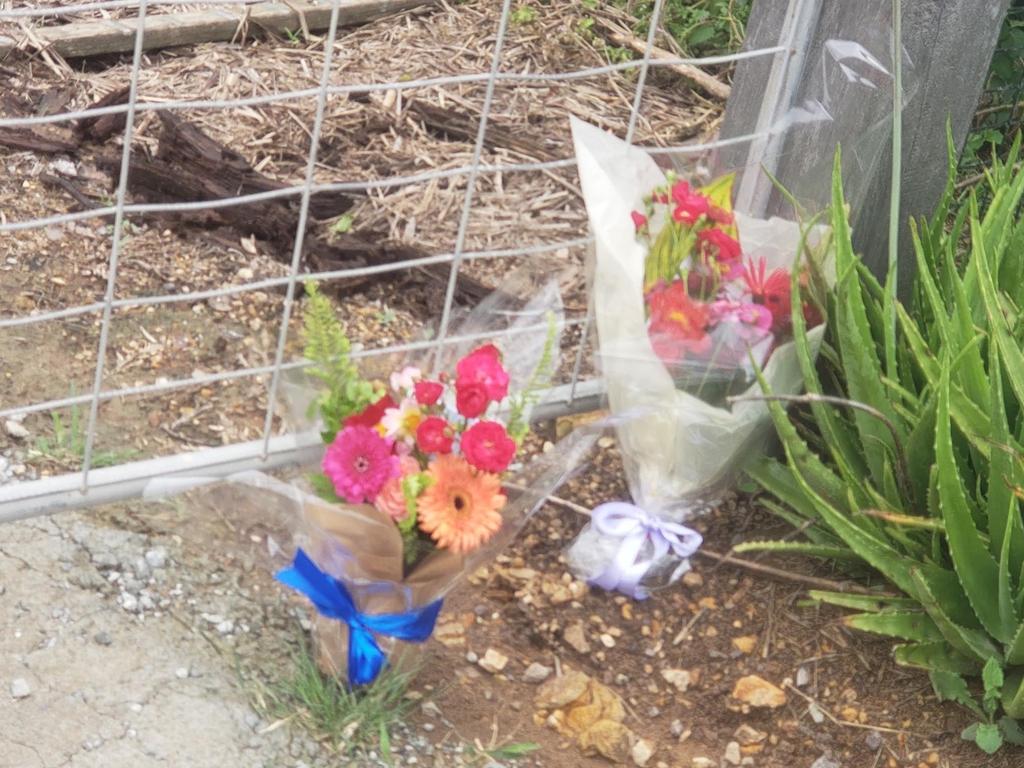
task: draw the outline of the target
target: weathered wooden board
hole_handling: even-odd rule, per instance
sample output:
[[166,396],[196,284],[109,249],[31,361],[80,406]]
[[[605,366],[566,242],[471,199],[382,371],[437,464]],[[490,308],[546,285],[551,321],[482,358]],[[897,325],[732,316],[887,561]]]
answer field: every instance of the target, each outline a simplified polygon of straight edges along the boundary
[[[738,65],[721,133],[723,140],[750,134],[766,126],[776,130],[788,126],[783,139],[771,148],[770,156],[749,155],[751,144],[746,141],[718,152],[716,170],[755,169],[764,161],[784,185],[813,208],[829,204],[829,173],[837,142],[842,142],[845,182],[854,205],[855,244],[876,274],[883,274],[887,265],[889,195],[891,167],[890,85],[884,72],[891,60],[887,34],[892,25],[891,0],[756,0],[748,27],[747,50],[786,44],[805,54],[790,61],[791,70],[780,72],[778,56],[744,60]],[[906,93],[903,125],[902,219],[930,214],[946,182],[946,124],[949,119],[957,146],[962,146],[978,102],[1009,0],[903,0],[903,37]],[[756,197],[749,213],[791,216],[790,208],[776,191]],[[900,247],[900,289],[909,287],[914,262],[908,228],[903,226]],[[860,55],[850,43],[860,43],[878,59],[874,62]],[[788,12],[802,21],[789,34],[784,23]]]
[[[193,44],[231,40],[237,36],[242,24],[280,34],[305,28],[311,31],[325,30],[329,25],[332,5],[323,1],[316,3],[297,0],[289,3],[265,2],[244,6],[230,6],[195,12],[147,16],[145,20],[143,45],[146,50]],[[66,58],[74,58],[133,51],[138,19],[122,19],[67,23],[59,26],[36,28],[33,33],[43,45]],[[339,25],[354,25],[368,22],[386,15],[433,3],[436,0],[342,0],[339,10]],[[0,57],[9,54],[18,46],[18,40],[0,36]]]

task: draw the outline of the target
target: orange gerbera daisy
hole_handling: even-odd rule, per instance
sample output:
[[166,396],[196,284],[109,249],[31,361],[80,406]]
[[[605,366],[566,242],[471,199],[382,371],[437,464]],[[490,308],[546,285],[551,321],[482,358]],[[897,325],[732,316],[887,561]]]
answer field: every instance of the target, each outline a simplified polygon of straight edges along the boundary
[[476,549],[493,536],[503,524],[500,511],[507,499],[501,492],[500,479],[495,475],[476,471],[461,457],[449,454],[437,456],[430,464],[428,470],[433,482],[419,497],[417,506],[419,527],[434,539],[438,547],[447,548],[458,554],[466,554]]

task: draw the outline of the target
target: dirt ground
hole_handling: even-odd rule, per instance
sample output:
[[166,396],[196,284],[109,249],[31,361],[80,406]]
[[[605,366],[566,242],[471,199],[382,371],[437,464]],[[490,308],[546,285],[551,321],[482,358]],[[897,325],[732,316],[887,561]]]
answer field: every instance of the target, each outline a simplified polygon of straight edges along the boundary
[[[487,765],[486,749],[522,741],[540,745],[529,757],[493,763],[561,767],[604,765],[558,734],[533,704],[539,686],[522,679],[531,664],[586,673],[623,697],[627,726],[652,746],[654,768],[749,764],[774,768],[1015,766],[1021,759],[1012,752],[989,759],[958,739],[966,719],[957,709],[935,703],[926,676],[891,665],[888,644],[846,632],[835,610],[805,606],[806,585],[699,558],[684,582],[642,603],[590,590],[570,577],[561,554],[586,519],[551,503],[532,520],[508,552],[453,593],[414,687],[418,705],[393,744],[394,765]],[[267,531],[288,527],[233,508],[208,517],[187,503],[137,503],[6,525],[0,535],[0,768],[75,766],[369,766],[384,764],[368,751],[345,757],[294,718],[267,710],[265,693],[291,675],[291,657],[307,638],[309,614],[303,603],[274,585],[264,553]],[[175,302],[116,310],[106,362],[105,388],[142,386],[272,363],[280,322],[283,294],[277,287],[224,298],[192,300],[190,293],[283,276],[290,254],[236,232],[141,216],[127,225],[116,290],[117,299],[169,294]],[[329,101],[318,181],[362,181],[463,167],[472,156],[472,143],[427,127],[407,112],[409,97],[478,115],[484,88],[465,84]],[[250,377],[107,401],[99,412],[97,459],[110,463],[260,438],[267,401],[267,379]],[[341,34],[331,82],[339,85],[486,71],[490,67],[497,3],[467,2],[387,19]],[[113,229],[107,220],[86,220],[0,234],[0,318],[89,305],[103,298]],[[298,39],[207,45],[147,55],[139,87],[143,100],[234,98],[312,87],[320,80],[321,48]],[[488,165],[572,156],[566,121],[569,112],[623,134],[635,84],[629,74],[614,73],[568,82],[513,82],[498,87],[494,121],[533,142],[532,153],[489,145],[483,158]],[[574,240],[587,234],[572,168],[481,175],[465,246],[477,252]],[[0,411],[90,391],[98,344],[99,314],[93,312],[36,326],[0,327]],[[99,154],[118,150],[117,138],[66,156],[0,149],[0,222],[23,221],[81,208],[68,186],[97,205],[110,203],[110,176],[96,167]],[[466,181],[455,177],[379,189],[357,198],[352,231],[445,254],[453,248]],[[305,101],[182,114],[276,179],[300,181],[314,103]],[[0,63],[0,113],[35,114],[83,107],[125,83],[130,66],[118,57],[81,63],[18,57]],[[439,287],[408,273],[394,273],[368,286],[340,288],[340,307],[355,341],[368,350],[415,339],[438,318]],[[609,53],[580,23],[578,3],[530,1],[537,18],[512,27],[502,64],[504,71],[551,73],[605,65]],[[76,470],[81,460],[83,408],[31,414],[0,432],[0,484]],[[712,133],[722,109],[668,74],[651,72],[636,136],[645,144],[673,144]],[[711,552],[777,531],[755,503],[729,503],[701,522]],[[606,447],[592,469],[560,494],[583,507],[625,496],[614,447]],[[572,320],[585,313],[584,248],[566,245],[550,252]],[[786,692],[779,709],[742,711],[730,697],[736,679],[756,673]],[[519,260],[495,256],[468,261],[470,273],[493,286]],[[138,147],[155,149],[159,121],[149,112],[138,125]],[[479,666],[489,648],[509,659],[499,675]],[[563,373],[570,370],[579,335],[565,338]],[[771,561],[797,574],[810,574],[807,562]],[[321,221],[311,231],[328,239],[332,221]],[[294,318],[287,358],[299,352]]]
[[[418,705],[392,740],[392,765],[596,767],[609,764],[559,735],[534,705],[539,685],[523,680],[530,665],[580,671],[609,686],[625,702],[625,724],[654,749],[648,765],[675,768],[744,764],[767,768],[1016,766],[1020,757],[1008,751],[991,759],[959,739],[964,713],[934,701],[926,675],[892,665],[887,645],[846,631],[833,609],[806,606],[806,586],[700,558],[683,582],[642,602],[588,588],[568,576],[562,553],[586,519],[551,503],[538,513],[507,552],[460,587],[447,601],[435,637],[424,647],[423,666],[409,693]],[[308,638],[309,612],[303,601],[272,583],[266,538],[287,541],[287,521],[258,510],[222,508],[220,515],[203,514],[196,503],[137,503],[7,525],[0,551],[0,683],[0,767],[75,766],[268,766],[386,765],[366,750],[344,755],[304,727],[301,714],[268,711],[266,692],[281,686],[293,672],[292,656]],[[769,519],[745,503],[729,502],[700,523],[712,552],[724,552],[737,541],[776,532]],[[561,495],[582,504],[622,496],[615,448],[607,448]],[[730,696],[737,679],[754,674],[785,690],[785,703],[777,709],[744,709]],[[538,745],[527,758],[492,761],[481,752],[523,742]],[[490,649],[509,659],[498,675],[479,664]],[[805,562],[770,562],[799,577],[812,574]],[[689,685],[680,686],[678,672],[686,671]]]

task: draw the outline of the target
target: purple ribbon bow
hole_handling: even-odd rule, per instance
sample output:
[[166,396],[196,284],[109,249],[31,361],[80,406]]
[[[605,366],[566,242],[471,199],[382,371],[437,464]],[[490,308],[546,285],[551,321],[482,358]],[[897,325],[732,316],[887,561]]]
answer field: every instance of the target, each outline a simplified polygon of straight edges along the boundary
[[[620,539],[619,547],[612,561],[605,570],[589,581],[593,584],[610,591],[617,590],[636,599],[645,599],[650,593],[639,584],[651,567],[671,550],[680,559],[688,558],[698,550],[702,543],[702,536],[694,530],[680,524],[658,519],[636,505],[624,502],[610,502],[593,509],[591,521],[595,529],[603,535]],[[641,553],[647,541],[651,543],[649,556],[641,558]]]

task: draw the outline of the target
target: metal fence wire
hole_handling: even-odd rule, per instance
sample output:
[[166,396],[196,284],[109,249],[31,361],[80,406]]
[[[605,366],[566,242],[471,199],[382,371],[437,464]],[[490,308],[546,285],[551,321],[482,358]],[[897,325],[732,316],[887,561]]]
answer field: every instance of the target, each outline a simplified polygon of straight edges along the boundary
[[[0,406],[0,421],[16,423],[27,414],[52,414],[80,407],[73,457],[76,465],[36,478],[0,485],[0,522],[76,507],[138,497],[152,478],[222,477],[237,471],[316,461],[321,447],[317,433],[287,432],[280,417],[280,395],[285,374],[305,365],[287,343],[302,280],[350,280],[383,273],[405,274],[414,269],[438,264],[447,269],[440,306],[436,307],[437,332],[429,339],[364,347],[355,354],[366,359],[465,341],[451,333],[458,281],[469,264],[512,258],[530,259],[582,249],[588,242],[585,224],[570,238],[543,238],[515,248],[471,249],[467,234],[480,197],[481,178],[497,184],[514,174],[543,175],[575,165],[570,155],[517,163],[489,161],[485,140],[497,105],[504,87],[531,83],[543,99],[544,87],[626,72],[633,92],[624,96],[630,111],[625,134],[632,141],[644,116],[645,90],[655,69],[681,64],[718,65],[749,57],[788,57],[794,53],[782,45],[703,60],[652,56],[664,2],[655,1],[644,54],[638,58],[554,72],[511,70],[503,66],[513,11],[513,0],[502,0],[497,26],[482,40],[470,41],[488,49],[490,65],[477,72],[340,84],[335,78],[341,21],[353,0],[319,0],[330,9],[329,25],[323,34],[317,87],[274,90],[231,99],[154,98],[141,85],[155,57],[146,50],[144,31],[155,14],[197,5],[179,0],[111,0],[89,3],[6,2],[0,4],[0,28],[26,30],[99,13],[115,26],[137,16],[126,103],[0,117],[0,131],[70,126],[73,121],[104,116],[124,117],[115,190],[109,199],[82,210],[51,210],[40,216],[21,216],[16,205],[0,211],[0,240],[6,253],[22,253],[14,247],[19,238],[64,227],[74,234],[103,221],[108,255],[96,301],[9,309],[0,319],[0,343],[25,345],[30,328],[48,335],[71,323],[98,330],[92,349],[79,349],[66,339],[59,360],[29,355],[16,365],[4,360],[7,384],[27,376],[25,385],[11,387]],[[131,194],[132,155],[140,124],[160,113],[239,110],[312,100],[315,104],[310,122],[301,126],[309,140],[300,183],[218,199],[141,202]],[[126,244],[134,218],[156,214],[191,215],[287,198],[298,212],[293,246],[284,272],[187,292],[177,290],[136,295],[118,289],[124,274]],[[325,121],[331,100],[385,94],[400,98],[416,89],[442,89],[470,83],[484,88],[468,164],[441,168],[440,158],[426,158],[426,170],[359,180],[341,179],[321,162]],[[118,318],[129,312],[160,312],[176,306],[195,306],[224,299],[249,301],[255,294],[277,291],[284,294],[276,336],[262,365],[240,355],[214,372],[194,371],[191,376],[163,377],[154,369],[131,383],[111,384],[112,343]],[[465,184],[460,205],[446,214],[457,222],[454,241],[447,252],[360,267],[309,271],[304,256],[313,196],[333,192],[387,195],[435,180]],[[263,386],[266,404],[259,437],[142,459],[102,451],[98,439],[108,403],[139,402],[155,395],[223,386],[243,381]],[[581,380],[586,333],[579,333],[570,371],[553,398],[555,411],[570,409],[581,397],[597,393],[597,381]],[[43,396],[53,383],[68,384],[63,365],[76,357],[93,362],[87,390],[60,397]],[[661,152],[704,153],[712,144],[674,144],[653,148]],[[3,276],[37,268],[31,258],[9,258]],[[246,0],[217,0],[201,4],[206,8],[250,6]],[[294,68],[311,66],[300,48],[292,59]],[[46,52],[38,53],[32,67],[44,68]],[[79,78],[89,77],[89,65],[77,65]],[[578,313],[570,323],[585,327],[586,319]],[[137,418],[144,421],[146,411],[139,405]]]

